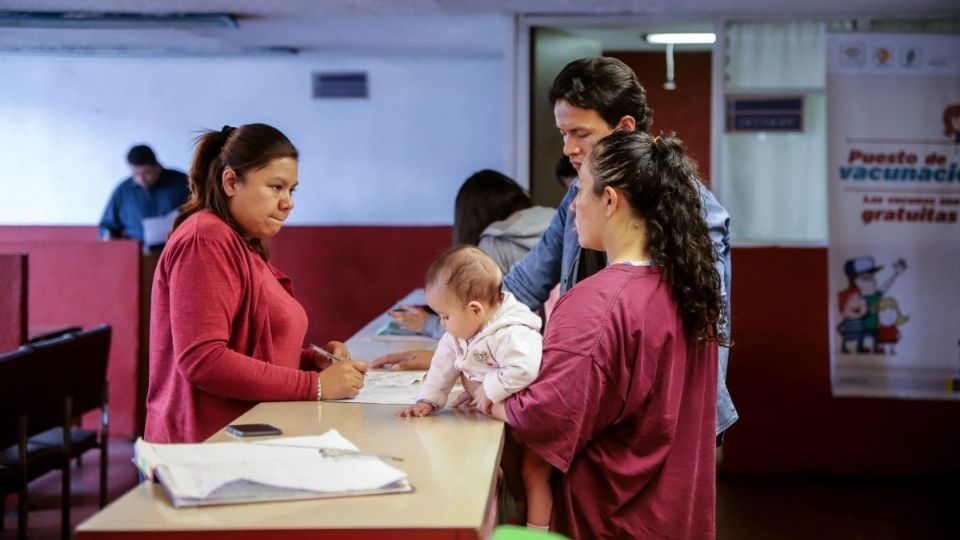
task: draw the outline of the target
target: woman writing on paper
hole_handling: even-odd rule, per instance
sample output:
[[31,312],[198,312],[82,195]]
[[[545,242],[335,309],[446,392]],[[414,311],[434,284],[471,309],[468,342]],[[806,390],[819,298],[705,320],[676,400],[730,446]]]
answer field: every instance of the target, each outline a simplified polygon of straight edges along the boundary
[[151,442],[197,442],[207,438],[260,401],[337,399],[355,396],[363,384],[366,362],[351,361],[345,344],[332,340],[323,348],[343,361],[334,363],[312,350],[303,348],[307,327],[307,314],[293,296],[290,280],[269,263],[264,240],[277,234],[294,206],[292,195],[298,183],[297,150],[282,132],[263,123],[207,132],[199,137],[189,176],[191,197],[181,210],[157,268],[153,284],[150,337],[150,365],[145,439]]

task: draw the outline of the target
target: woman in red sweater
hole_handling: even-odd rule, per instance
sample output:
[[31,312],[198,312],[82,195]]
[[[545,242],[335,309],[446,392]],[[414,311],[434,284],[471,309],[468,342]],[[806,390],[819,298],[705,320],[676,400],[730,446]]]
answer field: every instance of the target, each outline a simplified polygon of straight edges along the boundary
[[261,123],[207,132],[199,138],[189,176],[191,195],[175,222],[171,235],[159,261],[153,284],[150,336],[150,365],[145,438],[151,442],[197,442],[207,438],[261,401],[338,399],[355,396],[363,384],[366,362],[350,360],[345,344],[331,340],[324,348],[345,361],[333,364],[317,353],[303,347],[307,326],[307,314],[293,296],[290,280],[270,264],[263,240],[278,233],[294,205],[292,196],[297,184],[297,150],[279,130]]

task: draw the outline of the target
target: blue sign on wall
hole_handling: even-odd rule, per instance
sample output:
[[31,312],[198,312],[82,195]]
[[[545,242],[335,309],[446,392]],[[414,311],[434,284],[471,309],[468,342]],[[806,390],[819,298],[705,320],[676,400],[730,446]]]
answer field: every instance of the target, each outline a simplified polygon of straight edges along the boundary
[[728,96],[726,104],[726,132],[758,132],[762,131],[795,132],[803,132],[803,97],[775,97],[763,96],[735,97]]

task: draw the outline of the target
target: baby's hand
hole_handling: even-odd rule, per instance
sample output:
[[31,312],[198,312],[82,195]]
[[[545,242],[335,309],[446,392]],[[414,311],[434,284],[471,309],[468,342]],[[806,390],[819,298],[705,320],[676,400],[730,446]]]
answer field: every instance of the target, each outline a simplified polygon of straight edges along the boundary
[[468,409],[476,406],[476,401],[474,398],[474,394],[481,385],[480,382],[473,381],[467,378],[464,373],[460,373],[460,380],[465,390],[450,404],[450,408]]
[[466,390],[450,403],[450,408],[472,408],[475,404],[473,397],[468,390]]
[[411,417],[423,417],[432,414],[434,411],[434,407],[429,403],[423,402],[419,402],[414,405],[400,410],[395,415],[402,418]]
[[486,415],[490,415],[491,413],[493,403],[486,395],[481,384],[475,392],[474,396],[476,403],[477,409],[481,412]]

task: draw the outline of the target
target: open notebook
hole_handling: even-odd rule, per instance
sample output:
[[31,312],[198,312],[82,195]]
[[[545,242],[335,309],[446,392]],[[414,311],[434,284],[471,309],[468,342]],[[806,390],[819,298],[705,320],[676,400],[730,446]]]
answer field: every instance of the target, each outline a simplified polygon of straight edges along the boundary
[[[334,429],[320,436],[276,438],[254,442],[236,442],[193,444],[156,444],[138,440],[135,445],[135,462],[144,474],[164,486],[176,508],[195,506],[407,492],[413,491],[405,472],[374,456],[360,453],[351,455],[359,450]],[[321,454],[320,448],[344,452],[329,458]]]

